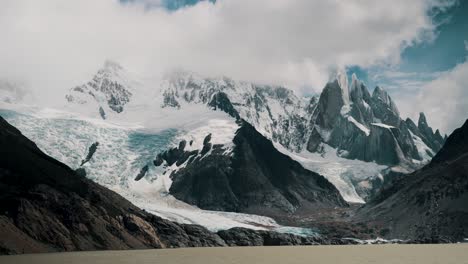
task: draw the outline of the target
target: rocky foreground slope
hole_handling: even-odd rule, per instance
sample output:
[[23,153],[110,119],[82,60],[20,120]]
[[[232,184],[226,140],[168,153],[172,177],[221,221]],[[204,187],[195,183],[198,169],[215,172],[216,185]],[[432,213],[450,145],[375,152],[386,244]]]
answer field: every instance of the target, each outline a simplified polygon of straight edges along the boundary
[[380,194],[358,211],[357,219],[368,222],[372,222],[382,227],[386,237],[408,238],[426,241],[461,241],[468,237],[468,120],[462,127],[454,131],[448,138],[445,144],[428,165],[421,169],[409,175],[404,175],[394,180],[393,184],[383,189]]

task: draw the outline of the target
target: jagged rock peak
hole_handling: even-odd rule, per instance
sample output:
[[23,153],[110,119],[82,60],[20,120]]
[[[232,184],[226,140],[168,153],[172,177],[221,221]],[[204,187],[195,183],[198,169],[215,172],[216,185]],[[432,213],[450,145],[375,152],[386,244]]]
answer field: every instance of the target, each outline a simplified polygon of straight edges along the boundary
[[437,129],[434,134],[435,137],[437,141],[442,142],[440,143],[444,143],[444,139],[441,134],[439,130],[440,129]]
[[390,108],[390,110],[394,113],[399,116],[399,110],[398,110],[396,105],[391,98],[387,91],[378,86],[377,85],[373,92],[372,96],[375,100],[379,100],[380,101]]
[[429,125],[427,121],[427,119],[424,113],[422,112],[421,111],[419,116],[418,123],[418,128],[424,133],[426,137],[430,138],[435,135],[434,134],[433,130]]
[[420,112],[418,122],[418,127],[425,126],[429,127],[428,126],[427,119],[424,113],[422,112]]
[[352,79],[350,89],[350,99],[355,102],[360,100],[363,99],[367,102],[370,98],[370,94],[363,82],[358,79],[355,73],[352,74]]
[[346,71],[343,69],[337,69],[336,71],[331,74],[330,75],[331,78],[329,79],[328,84],[331,84],[336,82],[339,87],[341,88],[343,101],[347,104],[349,103],[349,92],[348,77]]
[[350,89],[351,91],[358,88],[359,84],[360,86],[362,82],[358,79],[355,73],[353,73],[351,77],[351,85]]

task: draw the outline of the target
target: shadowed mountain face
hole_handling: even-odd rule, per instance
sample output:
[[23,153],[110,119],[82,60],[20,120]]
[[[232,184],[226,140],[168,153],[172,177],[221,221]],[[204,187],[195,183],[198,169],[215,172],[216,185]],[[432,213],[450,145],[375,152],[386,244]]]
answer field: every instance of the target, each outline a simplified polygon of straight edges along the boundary
[[200,246],[221,246],[226,244],[220,237],[202,227],[194,225],[179,225],[147,213],[139,209],[117,194],[77,174],[68,167],[43,153],[34,143],[26,138],[0,116],[0,253],[17,253],[109,249],[158,248],[171,247]]
[[181,165],[187,160],[187,165],[182,167],[171,175],[173,182],[170,189],[170,193],[181,200],[204,209],[225,211],[246,212],[253,212],[257,214],[286,213],[292,213],[303,208],[330,208],[347,206],[337,189],[321,175],[305,169],[297,162],[277,150],[269,140],[256,131],[254,127],[244,121],[240,121],[240,126],[233,140],[234,145],[232,152],[228,151],[221,145],[210,145],[209,136],[205,139],[205,145],[200,152],[185,152],[180,149],[173,149],[159,155],[155,165],[160,165],[163,158],[169,164],[176,162]]
[[360,209],[357,215],[357,220],[374,222],[386,227],[387,237],[393,237],[415,239],[427,241],[440,241],[444,239],[458,241],[468,237],[468,120],[462,127],[454,131],[448,138],[444,146],[436,155],[430,164],[412,174],[403,176],[396,180],[394,184],[384,189],[376,198]]

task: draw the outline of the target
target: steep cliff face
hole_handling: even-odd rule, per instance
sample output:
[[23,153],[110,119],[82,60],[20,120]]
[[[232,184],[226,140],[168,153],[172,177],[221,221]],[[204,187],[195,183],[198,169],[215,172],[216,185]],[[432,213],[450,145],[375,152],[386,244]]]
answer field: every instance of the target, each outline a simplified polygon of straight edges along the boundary
[[341,111],[346,102],[344,99],[345,93],[343,89],[339,84],[338,80],[336,80],[327,84],[321,94],[319,102],[314,114],[316,124],[322,129],[326,131],[332,130],[335,124],[341,115]]
[[421,169],[409,175],[395,179],[393,184],[384,188],[375,198],[358,211],[357,219],[361,221],[379,223],[385,230],[387,237],[393,237],[413,239],[424,241],[460,241],[468,236],[468,120],[462,127],[454,131],[448,138],[445,144],[428,165]]
[[211,145],[209,135],[205,140],[203,149],[199,151],[184,151],[181,147],[169,150],[159,155],[154,164],[170,166],[174,164],[182,165],[170,175],[173,181],[169,192],[180,200],[196,205],[203,209],[242,212],[254,212],[258,214],[292,213],[304,207],[313,208],[333,208],[347,205],[336,188],[323,177],[313,172],[304,169],[300,164],[276,150],[272,143],[258,132],[248,123],[244,121],[239,121],[240,125],[233,140],[234,146],[230,149],[222,145]]

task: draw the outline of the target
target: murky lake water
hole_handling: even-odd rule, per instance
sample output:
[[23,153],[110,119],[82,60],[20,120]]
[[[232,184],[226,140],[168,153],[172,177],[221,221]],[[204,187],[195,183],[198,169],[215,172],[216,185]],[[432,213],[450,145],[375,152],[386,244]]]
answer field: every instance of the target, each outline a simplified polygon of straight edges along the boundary
[[373,263],[384,264],[463,264],[468,263],[468,244],[454,244],[450,245],[386,245],[352,246],[320,246],[298,247],[253,247],[231,248],[196,248],[152,250],[114,251],[79,252],[66,253],[36,254],[0,257],[0,263],[5,264],[13,263],[18,264],[34,263],[35,264],[90,263],[107,264],[136,263],[140,264],[159,263],[190,264],[218,264],[225,263],[270,264],[274,263],[291,264],[300,263],[363,264],[369,264]]

